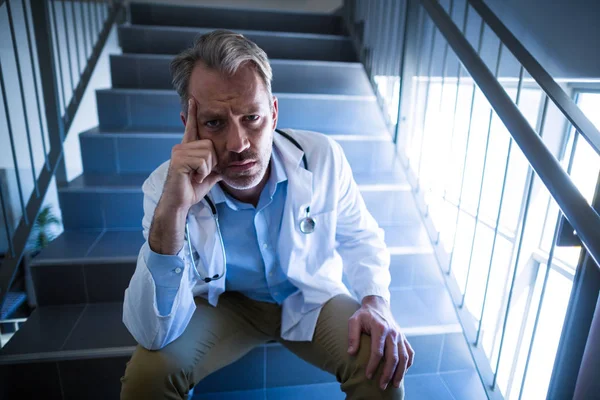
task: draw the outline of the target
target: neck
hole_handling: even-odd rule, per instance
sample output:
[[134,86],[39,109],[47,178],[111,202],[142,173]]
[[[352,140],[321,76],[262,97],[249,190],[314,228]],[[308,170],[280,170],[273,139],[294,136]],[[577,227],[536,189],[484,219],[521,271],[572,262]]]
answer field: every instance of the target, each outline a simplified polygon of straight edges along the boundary
[[223,190],[236,199],[244,203],[252,204],[255,208],[257,206],[260,195],[270,176],[271,165],[269,165],[263,177],[259,183],[255,187],[248,189],[237,189],[233,188],[222,181],[219,184]]

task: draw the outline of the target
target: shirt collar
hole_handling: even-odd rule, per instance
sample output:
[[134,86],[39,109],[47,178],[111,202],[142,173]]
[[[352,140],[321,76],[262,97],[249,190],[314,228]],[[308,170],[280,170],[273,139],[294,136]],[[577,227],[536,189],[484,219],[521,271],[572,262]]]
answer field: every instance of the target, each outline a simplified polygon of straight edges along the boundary
[[[287,175],[278,149],[274,145],[270,162],[271,171],[270,172],[270,176],[263,190],[267,190],[270,197],[273,197],[278,184],[287,180]],[[229,207],[235,210],[239,209],[238,205],[234,203],[233,199],[225,193],[219,184],[215,184],[210,191],[212,199],[215,205],[225,202]]]

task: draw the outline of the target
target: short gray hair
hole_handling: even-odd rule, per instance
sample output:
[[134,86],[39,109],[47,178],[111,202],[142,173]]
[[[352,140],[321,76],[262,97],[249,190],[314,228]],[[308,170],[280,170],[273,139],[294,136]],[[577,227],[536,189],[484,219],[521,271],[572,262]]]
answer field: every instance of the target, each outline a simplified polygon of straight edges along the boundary
[[170,68],[173,85],[180,97],[183,111],[187,116],[188,90],[190,77],[193,69],[199,60],[208,68],[213,69],[230,76],[235,74],[240,66],[248,62],[252,63],[264,83],[271,100],[272,97],[271,85],[272,77],[272,70],[266,53],[257,45],[242,35],[228,30],[216,30],[196,38],[192,47],[181,52],[171,61]]

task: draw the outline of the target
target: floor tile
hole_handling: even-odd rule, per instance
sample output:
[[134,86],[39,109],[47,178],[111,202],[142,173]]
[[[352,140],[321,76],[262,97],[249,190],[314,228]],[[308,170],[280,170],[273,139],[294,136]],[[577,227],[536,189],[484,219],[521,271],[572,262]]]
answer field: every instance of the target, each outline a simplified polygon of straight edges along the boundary
[[324,371],[301,359],[282,346],[267,346],[267,366],[266,387],[269,388],[279,386],[287,386],[335,382],[335,376]]
[[82,265],[78,264],[69,264],[61,265],[59,260],[57,265],[49,265],[43,264],[32,267],[31,271],[36,294],[36,301],[39,306],[59,305],[68,304],[81,304],[87,302],[87,295],[85,289],[85,282]]
[[71,350],[90,349],[134,346],[137,344],[126,328],[122,321],[123,307],[123,303],[103,303],[101,304],[88,304],[85,309],[80,320],[70,336],[64,347],[64,350]]
[[415,356],[413,364],[406,375],[437,373],[440,359],[444,335],[419,335],[408,337],[408,340],[415,353]]
[[85,281],[87,286],[88,300],[89,303],[107,302],[123,302],[124,298],[124,293],[130,282],[136,267],[136,261],[132,260],[128,262],[112,262],[110,261],[95,263],[84,264]]
[[417,226],[422,223],[420,215],[415,203],[411,192],[405,191],[392,191],[390,192],[363,192],[362,195],[369,211],[381,226],[393,226],[402,225]]
[[445,372],[459,370],[470,369],[475,368],[468,345],[462,333],[445,334],[444,346],[440,368],[440,372]]
[[84,308],[84,305],[68,305],[64,306],[58,306],[38,307],[31,315],[27,321],[23,326],[0,352],[0,356],[31,353],[54,351],[60,350],[79,317]]
[[58,369],[55,362],[43,362],[41,363],[31,363],[6,366],[0,366],[0,399],[6,400],[19,399],[61,399],[62,397]]
[[194,394],[192,400],[265,400],[265,389],[259,389],[257,390],[234,391],[228,392],[197,393],[195,389]]
[[142,233],[141,226],[141,218],[140,221],[140,230],[132,231],[106,231],[100,239],[91,250],[88,257],[93,258],[119,258],[132,257],[136,259],[145,240]]
[[130,357],[117,357],[115,358],[103,358],[72,360],[59,362],[60,378],[63,388],[63,400],[78,400],[84,398],[87,400],[119,399],[121,386],[120,379],[124,374],[126,365]]
[[339,399],[341,400],[346,398],[345,394],[341,391],[339,383],[335,382],[336,383],[315,384],[281,387],[267,389],[266,394],[267,400],[304,400],[308,399],[319,400],[332,400]]
[[391,291],[391,307],[394,315],[401,326],[410,327],[455,324],[458,322],[452,300],[444,287],[434,287],[432,288],[423,288],[397,289]]
[[443,278],[434,255],[426,254],[407,254],[405,255],[391,255],[390,270],[392,278],[390,288],[409,288],[414,286],[423,287],[429,286],[436,287],[444,287],[444,283]]
[[446,386],[441,377],[437,374],[428,374],[426,375],[420,375],[406,376],[404,380],[405,394],[406,399],[415,400],[462,400],[460,399],[455,399]]
[[432,248],[431,242],[425,228],[419,220],[418,223],[411,225],[403,224],[395,226],[383,226],[385,234],[385,241],[388,247],[421,247]]
[[442,373],[440,375],[453,395],[456,400],[478,400],[487,398],[484,387],[476,370],[471,368],[470,370]]
[[65,259],[82,258],[85,256],[92,245],[101,233],[100,231],[91,232],[89,231],[64,231],[61,235],[52,241],[49,246],[44,249],[39,255],[32,260],[34,264],[47,261],[51,261],[59,259],[63,260]]

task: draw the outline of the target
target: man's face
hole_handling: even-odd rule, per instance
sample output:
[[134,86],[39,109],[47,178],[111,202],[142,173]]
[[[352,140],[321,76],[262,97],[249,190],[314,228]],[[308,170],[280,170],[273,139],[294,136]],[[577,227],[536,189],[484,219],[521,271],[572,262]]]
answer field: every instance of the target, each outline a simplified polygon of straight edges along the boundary
[[[273,132],[276,126],[278,106],[276,97],[270,98],[267,89],[253,65],[248,62],[240,67],[234,76],[228,77],[205,67],[203,63],[197,63],[191,74],[188,90],[189,96],[197,101],[197,118],[199,139],[210,139],[214,145],[218,162],[216,171],[222,175],[224,183],[233,188],[240,190],[251,189],[260,183],[266,172],[270,161],[273,141]],[[185,118],[182,113],[182,118],[185,124]]]

